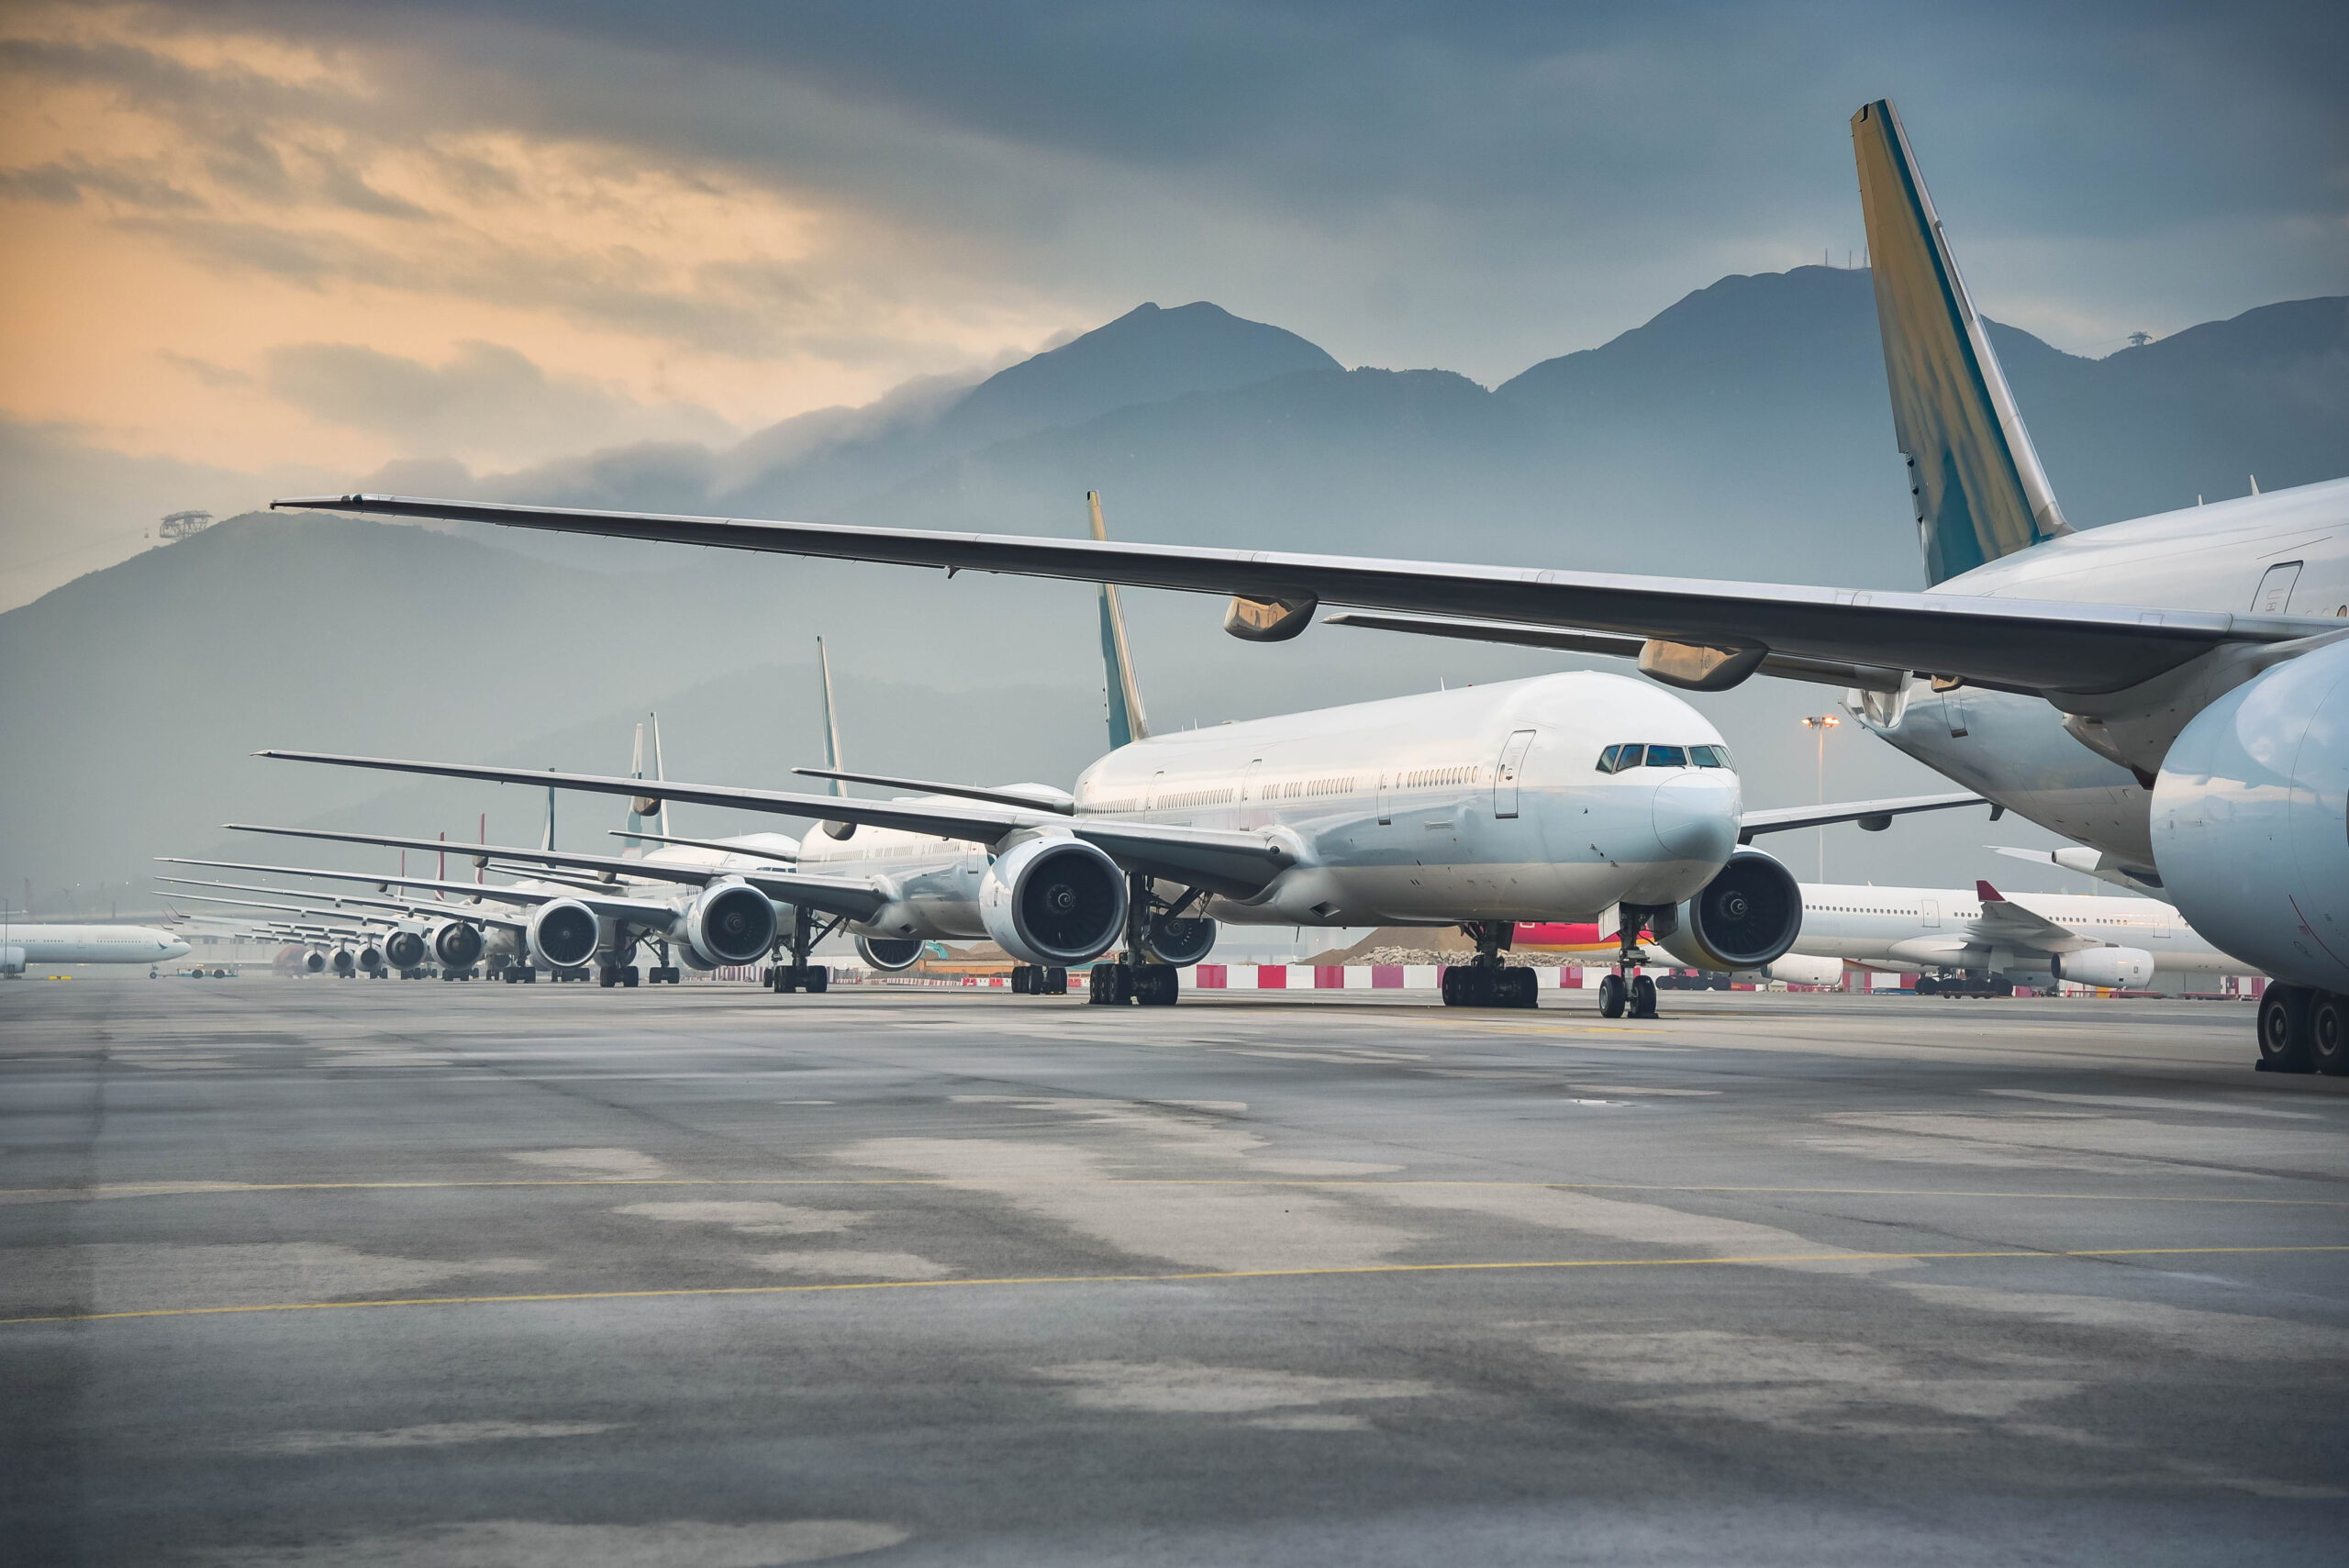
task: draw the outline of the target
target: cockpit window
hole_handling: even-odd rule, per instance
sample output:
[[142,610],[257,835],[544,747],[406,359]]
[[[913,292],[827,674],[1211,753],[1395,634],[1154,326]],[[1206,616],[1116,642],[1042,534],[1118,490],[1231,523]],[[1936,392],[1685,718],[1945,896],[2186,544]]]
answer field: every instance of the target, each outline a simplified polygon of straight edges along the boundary
[[1683,746],[1677,745],[1627,743],[1607,747],[1598,761],[1597,771],[1602,773],[1612,773],[1641,767],[1687,767],[1733,769],[1735,765],[1727,746],[1708,744]]

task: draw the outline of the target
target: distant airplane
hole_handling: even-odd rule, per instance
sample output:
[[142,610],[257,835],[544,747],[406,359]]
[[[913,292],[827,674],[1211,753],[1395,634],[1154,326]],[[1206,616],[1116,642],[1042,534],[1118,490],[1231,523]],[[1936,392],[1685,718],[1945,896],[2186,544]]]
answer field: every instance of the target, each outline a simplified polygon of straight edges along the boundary
[[143,963],[152,966],[186,954],[192,948],[172,932],[150,927],[28,922],[0,911],[0,976],[21,976],[35,965],[61,965]]

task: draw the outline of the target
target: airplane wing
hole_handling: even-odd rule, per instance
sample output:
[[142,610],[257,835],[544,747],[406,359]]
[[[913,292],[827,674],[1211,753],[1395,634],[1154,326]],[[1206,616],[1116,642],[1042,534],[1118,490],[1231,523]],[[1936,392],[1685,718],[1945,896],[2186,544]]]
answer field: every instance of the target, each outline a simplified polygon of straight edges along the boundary
[[1041,785],[989,788],[899,778],[892,776],[800,767],[791,770],[802,776],[912,790],[917,792],[1050,811],[1064,816],[1075,814],[1074,798],[1066,792]]
[[[317,895],[302,895],[333,900],[337,908],[383,908],[413,917],[454,917],[458,920],[472,920],[479,925],[510,925],[519,930],[521,920],[478,911],[462,911],[438,899],[373,899],[351,892],[321,892]],[[180,887],[221,887],[228,892],[272,892],[286,895],[286,887],[264,887],[257,883],[203,883],[191,875],[158,875],[158,883],[179,883]],[[379,921],[394,916],[370,916]]]
[[2006,898],[1986,880],[1978,880],[1976,885],[1982,914],[1968,929],[1977,941],[2057,953],[2103,946],[2099,941],[2073,931]]
[[2283,642],[2340,628],[2337,620],[2139,606],[1246,550],[491,504],[373,495],[281,498],[273,506],[435,518],[788,554],[1046,577],[1236,595],[1287,614],[1327,603],[1423,615],[1467,617],[1612,633],[1667,644],[1882,666],[2018,691],[2106,692],[2135,685],[2224,642]]
[[798,859],[796,854],[772,850],[757,849],[721,840],[687,838],[622,829],[607,829],[608,835],[638,842],[698,848],[764,861],[788,863]]
[[[1801,806],[1751,810],[1743,813],[1739,841],[1747,842],[1759,834],[1809,828],[1845,822],[1857,822],[1864,830],[1878,831],[1887,828],[1892,817],[1991,803],[1971,791]],[[1992,805],[1994,817],[2004,809]]]
[[[176,857],[157,857],[167,863],[430,889],[530,907],[562,899],[580,901],[600,917],[626,920],[635,924],[664,927],[676,917],[677,909],[669,904],[650,900],[624,898],[585,891],[533,889],[382,873],[279,866]],[[468,918],[477,917],[479,911],[451,909],[450,915]]]
[[2049,865],[2087,875],[2130,891],[2159,896],[2165,892],[2159,873],[2150,866],[2134,865],[2110,852],[2076,846],[2052,851],[1987,845],[2000,855]]
[[[1548,628],[1344,612],[1324,617],[1322,624],[1353,627],[1480,642],[1537,648],[1578,653],[1638,659],[1647,645],[1644,639],[1553,629]],[[1773,653],[1763,658],[1753,673],[1763,675],[1890,694],[1906,684],[1908,672],[1878,665],[1802,658]]]
[[[1066,817],[1041,806],[964,806],[938,801],[887,801],[663,782],[656,786],[664,800],[768,812],[813,819],[865,824],[991,845],[1021,829],[1041,829],[1065,833],[1091,841],[1132,872],[1180,882],[1230,896],[1252,896],[1296,862],[1293,851],[1271,832],[1213,829]],[[610,794],[640,795],[651,785],[637,778],[266,750],[255,754],[270,758]]]
[[[721,880],[741,880],[774,900],[861,919],[867,918],[888,900],[889,893],[870,879],[831,877],[760,868],[734,869],[500,846],[471,845],[463,850],[479,863],[495,861],[510,869],[544,866],[591,870],[613,876],[670,882],[700,888]],[[228,824],[231,830],[394,847],[432,850],[443,847],[440,841],[390,836]],[[562,879],[586,895],[600,895],[603,890],[573,879]]]

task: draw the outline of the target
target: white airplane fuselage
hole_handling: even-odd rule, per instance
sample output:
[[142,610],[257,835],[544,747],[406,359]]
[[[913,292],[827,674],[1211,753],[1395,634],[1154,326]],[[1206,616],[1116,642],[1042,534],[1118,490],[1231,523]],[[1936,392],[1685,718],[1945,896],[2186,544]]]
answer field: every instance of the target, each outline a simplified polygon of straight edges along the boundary
[[[1940,595],[2159,606],[2178,609],[2340,617],[2349,624],[2349,480],[2334,480],[2119,522],[2054,539],[1956,575],[1927,591]],[[1846,703],[1866,727],[1936,771],[2044,828],[2145,867],[2154,865],[2150,794],[2128,769],[2090,750],[2065,728],[2065,715],[2037,696],[1968,688],[1935,694],[1924,681],[1889,698],[1852,695]]]
[[26,923],[0,921],[0,973],[22,973],[29,964],[157,963],[185,955],[192,948],[173,933],[151,927]]
[[[1677,696],[1625,677],[1578,672],[1384,700],[1153,736],[1119,749],[1089,766],[1075,784],[1075,818],[1241,830],[1275,829],[1296,861],[1253,898],[1211,898],[1201,912],[1232,924],[1341,926],[1590,918],[1620,904],[1669,905],[1694,895],[1735,849],[1742,799],[1716,729]],[[813,833],[802,844],[800,868],[815,873],[882,877],[899,896],[862,931],[886,938],[972,938],[985,934],[977,895],[990,859],[983,847],[868,826],[841,840]],[[1599,771],[1606,748],[1626,742],[1718,749],[1716,763]]]
[[[1984,910],[1977,891],[1967,889],[1803,884],[1803,926],[1794,951],[1883,969],[1946,968],[2021,976],[2047,973],[2046,951],[1982,939],[1968,932]],[[2151,955],[2155,974],[2243,973],[2244,966],[2209,943],[2166,903],[2140,896],[2005,894],[2007,901],[2075,934],[2110,947],[2141,951]]]

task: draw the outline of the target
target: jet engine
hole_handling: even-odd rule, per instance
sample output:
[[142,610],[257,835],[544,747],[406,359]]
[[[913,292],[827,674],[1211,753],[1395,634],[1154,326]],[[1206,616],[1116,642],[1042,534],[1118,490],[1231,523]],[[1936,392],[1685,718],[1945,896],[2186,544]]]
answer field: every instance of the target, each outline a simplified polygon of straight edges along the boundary
[[432,951],[443,967],[461,971],[470,969],[480,961],[484,949],[484,940],[479,929],[469,922],[453,920],[443,923],[434,932],[431,939]]
[[1128,917],[1126,876],[1107,853],[1083,840],[1056,836],[1028,840],[994,861],[982,882],[979,895],[980,912],[988,935],[1018,962],[1061,967],[1091,962],[1117,943]]
[[384,967],[384,952],[371,941],[356,954],[359,968],[371,973]]
[[2121,947],[2105,947],[2051,955],[2051,967],[2054,978],[2086,985],[2123,989],[2143,989],[2151,983],[2155,967],[2152,954],[2143,950]]
[[384,957],[392,967],[405,971],[418,968],[428,960],[428,948],[424,937],[417,932],[406,930],[395,930],[384,942]]
[[869,966],[883,971],[897,971],[909,968],[921,958],[924,944],[917,939],[894,939],[862,936],[857,939],[856,947],[861,956]]
[[741,883],[723,883],[707,887],[694,901],[680,921],[683,940],[705,968],[753,963],[767,954],[774,945],[779,927],[774,904],[757,889]]
[[307,973],[322,973],[328,964],[324,953],[312,949],[304,955],[303,966]]
[[1184,968],[1202,962],[1213,949],[1219,933],[1216,920],[1203,917],[1168,917],[1162,912],[1153,913],[1145,933],[1145,944],[1152,955],[1169,964]]
[[339,977],[349,977],[354,973],[356,965],[353,956],[347,949],[338,948],[331,956],[330,962],[333,969]]
[[1767,980],[1821,987],[1841,984],[1844,965],[1840,958],[1828,958],[1788,952],[1762,966],[1761,972]]
[[1799,886],[1791,873],[1773,856],[1750,849],[1740,849],[1696,895],[1677,907],[1676,929],[1658,939],[1660,946],[1691,967],[1710,970],[1755,969],[1772,963],[1789,951],[1801,930],[1803,906]]
[[554,970],[582,969],[593,961],[600,940],[600,922],[591,908],[573,899],[556,899],[539,906],[530,917],[527,929],[529,951],[536,966]]
[[2349,640],[2280,663],[2211,703],[2185,726],[2165,757],[2151,801],[2152,842],[2166,895],[2199,932],[2224,951],[2283,981],[2333,991],[2349,991]]

